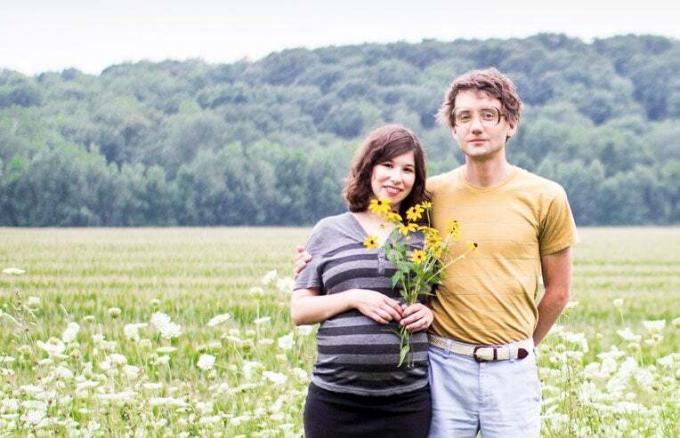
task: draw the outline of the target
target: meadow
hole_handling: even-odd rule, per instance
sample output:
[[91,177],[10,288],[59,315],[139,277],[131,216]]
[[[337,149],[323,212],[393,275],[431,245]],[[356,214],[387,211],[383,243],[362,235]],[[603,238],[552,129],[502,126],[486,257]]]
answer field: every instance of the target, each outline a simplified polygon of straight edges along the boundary
[[[0,436],[163,436],[296,437],[302,435],[301,412],[314,359],[314,327],[293,328],[288,317],[292,247],[306,240],[308,228],[0,229]],[[549,437],[631,436],[654,437],[679,436],[680,408],[680,228],[581,228],[581,242],[575,250],[573,296],[559,323],[538,350],[540,374],[543,382],[543,435]]]

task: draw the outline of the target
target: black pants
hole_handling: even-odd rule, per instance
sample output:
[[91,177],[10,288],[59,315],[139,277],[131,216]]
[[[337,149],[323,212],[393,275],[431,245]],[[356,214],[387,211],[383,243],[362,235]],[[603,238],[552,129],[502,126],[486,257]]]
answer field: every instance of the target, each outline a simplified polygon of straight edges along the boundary
[[304,411],[304,425],[306,438],[357,438],[361,437],[400,438],[426,438],[429,430],[431,415],[431,403],[429,386],[409,393],[390,396],[362,396],[329,391],[310,384]]

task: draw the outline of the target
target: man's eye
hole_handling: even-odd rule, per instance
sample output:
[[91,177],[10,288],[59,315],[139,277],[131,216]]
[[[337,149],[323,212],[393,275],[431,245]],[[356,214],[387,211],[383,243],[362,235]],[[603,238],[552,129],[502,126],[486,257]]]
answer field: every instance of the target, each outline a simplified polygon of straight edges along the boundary
[[493,111],[483,111],[482,113],[482,117],[483,119],[488,121],[492,121],[496,119],[496,113]]
[[457,116],[457,120],[460,122],[465,123],[469,121],[470,121],[471,118],[469,114],[465,113],[466,114],[460,114]]

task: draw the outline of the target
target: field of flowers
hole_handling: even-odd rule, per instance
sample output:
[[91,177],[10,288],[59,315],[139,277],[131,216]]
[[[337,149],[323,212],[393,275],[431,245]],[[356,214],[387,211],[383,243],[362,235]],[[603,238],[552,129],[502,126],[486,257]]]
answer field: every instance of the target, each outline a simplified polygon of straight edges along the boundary
[[[293,328],[288,317],[292,245],[305,241],[308,229],[242,228],[146,229],[0,229],[0,436],[213,436],[274,437],[301,436],[301,411],[314,358],[314,327]],[[543,388],[543,435],[548,437],[633,436],[680,436],[680,228],[603,228],[580,230],[582,243],[576,249],[573,293],[569,308],[538,351]]]

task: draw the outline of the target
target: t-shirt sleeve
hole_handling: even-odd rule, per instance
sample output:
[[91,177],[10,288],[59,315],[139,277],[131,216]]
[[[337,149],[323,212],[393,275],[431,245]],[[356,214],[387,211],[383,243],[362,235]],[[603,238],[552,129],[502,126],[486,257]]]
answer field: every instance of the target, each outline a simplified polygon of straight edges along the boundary
[[305,250],[313,257],[306,266],[298,275],[294,282],[293,290],[301,289],[316,288],[322,289],[323,285],[322,276],[319,268],[326,247],[324,225],[319,223],[314,228],[305,246]]
[[555,195],[547,206],[545,215],[542,222],[542,227],[539,236],[540,252],[541,256],[552,254],[575,244],[578,240],[575,222],[568,201],[566,193],[561,187],[556,197]]

